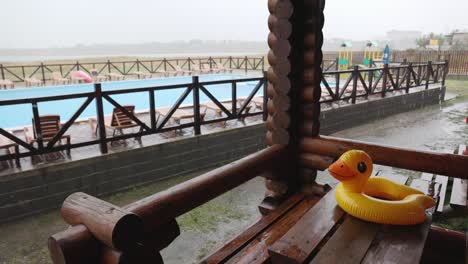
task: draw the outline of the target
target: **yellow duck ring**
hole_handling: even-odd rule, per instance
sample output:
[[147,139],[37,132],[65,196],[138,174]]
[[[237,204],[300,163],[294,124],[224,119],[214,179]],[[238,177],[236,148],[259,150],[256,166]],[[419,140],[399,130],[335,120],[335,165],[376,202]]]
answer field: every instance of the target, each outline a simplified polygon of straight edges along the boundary
[[424,222],[426,218],[425,210],[436,205],[436,201],[432,198],[415,189],[394,182],[388,179],[381,177],[371,177],[373,166],[372,160],[368,154],[362,151],[352,150],[345,153],[335,162],[328,169],[329,173],[335,178],[340,181],[336,189],[336,197],[338,205],[349,214],[357,218],[368,221],[382,224],[405,225],[414,225]]

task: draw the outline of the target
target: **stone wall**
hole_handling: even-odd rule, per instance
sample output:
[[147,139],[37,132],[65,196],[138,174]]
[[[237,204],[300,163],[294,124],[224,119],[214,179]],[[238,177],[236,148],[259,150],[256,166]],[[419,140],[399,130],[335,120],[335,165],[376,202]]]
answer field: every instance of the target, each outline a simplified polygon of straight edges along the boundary
[[[264,139],[266,130],[263,124],[227,130],[221,132],[182,139],[147,147],[114,153],[86,159],[58,164],[54,164],[33,170],[21,172],[2,177],[0,181],[0,222],[9,221],[50,209],[58,208],[66,197],[73,192],[82,191],[97,196],[107,195],[166,178],[187,174],[222,165],[242,157],[266,147]],[[321,114],[321,127],[322,134],[328,134],[391,115],[439,103],[440,96],[445,91],[438,88],[371,101],[364,101],[354,105],[349,105],[334,109],[325,110]]]

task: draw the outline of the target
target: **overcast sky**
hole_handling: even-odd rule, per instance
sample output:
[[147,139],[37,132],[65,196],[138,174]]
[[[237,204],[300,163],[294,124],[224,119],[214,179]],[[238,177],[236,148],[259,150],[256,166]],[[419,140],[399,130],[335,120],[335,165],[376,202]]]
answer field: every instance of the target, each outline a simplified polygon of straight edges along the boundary
[[[72,46],[78,44],[164,42],[176,40],[205,39],[210,40],[265,40],[267,35],[267,0],[72,0],[1,0],[0,48],[39,48],[55,46]],[[380,36],[384,36],[386,31],[393,29],[445,32],[455,29],[468,29],[468,0],[327,0],[325,37],[368,40]]]

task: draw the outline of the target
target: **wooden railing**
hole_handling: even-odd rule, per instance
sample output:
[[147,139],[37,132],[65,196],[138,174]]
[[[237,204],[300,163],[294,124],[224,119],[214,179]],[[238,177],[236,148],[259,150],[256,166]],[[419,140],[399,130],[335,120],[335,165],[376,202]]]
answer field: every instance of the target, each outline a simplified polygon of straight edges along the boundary
[[441,83],[443,87],[448,69],[448,62],[430,62],[418,64],[409,63],[396,66],[383,65],[383,67],[369,68],[360,68],[356,66],[351,70],[331,71],[323,72],[322,83],[322,91],[326,91],[322,95],[321,103],[327,103],[342,100],[350,100],[354,104],[357,98],[364,97],[366,98],[371,95],[379,94],[384,98],[386,93],[401,90],[408,93],[411,88],[424,86],[427,90],[431,84]]
[[[249,106],[253,97],[263,88],[263,96],[266,92],[265,77],[249,78],[215,81],[200,82],[198,76],[193,76],[191,83],[151,87],[103,91],[99,83],[95,84],[93,92],[45,97],[8,100],[0,101],[0,107],[25,104],[31,104],[34,122],[39,120],[40,112],[39,103],[73,99],[85,99],[81,105],[65,123],[57,134],[48,142],[43,141],[39,124],[36,124],[36,144],[29,144],[22,139],[11,133],[7,132],[5,128],[0,128],[0,134],[24,148],[24,152],[0,156],[0,161],[15,158],[25,157],[35,155],[99,144],[102,153],[108,153],[107,143],[124,139],[133,138],[192,127],[195,135],[201,134],[201,126],[209,124],[259,115],[264,115],[264,111],[248,112]],[[95,100],[98,138],[68,145],[55,145],[60,139],[65,134],[87,107]],[[118,109],[140,127],[140,131],[109,137],[106,133],[105,116],[103,108],[104,101],[110,103],[113,107]],[[111,97],[117,95],[131,94],[133,93],[147,93],[149,105],[149,123],[142,120],[135,113],[131,113]],[[156,119],[155,92],[170,89],[185,89],[175,103],[162,118]],[[167,126],[168,122],[190,94],[193,96],[191,109],[193,116],[192,122]],[[225,115],[208,120],[202,120],[200,94],[206,95]],[[225,107],[212,93],[211,87],[225,84],[231,85],[231,107]],[[247,97],[238,105],[238,83],[256,82],[255,86]],[[266,109],[266,99],[262,108]]]
[[[107,153],[108,149],[107,143],[130,138],[139,138],[143,136],[188,128],[193,128],[195,136],[200,134],[202,125],[228,121],[262,114],[264,120],[266,120],[268,100],[265,77],[249,78],[230,80],[200,82],[198,76],[193,76],[191,83],[162,86],[103,91],[99,83],[95,84],[93,92],[46,97],[8,100],[0,101],[0,107],[13,105],[30,104],[32,108],[33,120],[39,120],[40,112],[39,103],[65,100],[70,99],[84,99],[83,103],[63,125],[60,131],[49,142],[43,142],[41,132],[38,124],[36,134],[37,139],[35,144],[29,144],[19,137],[8,132],[6,128],[0,128],[0,134],[24,148],[21,153],[7,154],[0,156],[0,161],[5,160],[30,156],[68,149],[94,145],[99,145],[102,153]],[[369,68],[361,69],[355,66],[353,70],[329,71],[323,73],[322,82],[322,95],[319,103],[329,103],[343,101],[353,104],[360,98],[366,98],[372,95],[378,95],[385,97],[388,92],[403,91],[408,94],[413,87],[428,89],[430,85],[439,83],[444,86],[447,69],[447,62],[429,62],[424,64],[412,64],[393,66],[386,65],[380,68]],[[86,108],[94,101],[96,109],[97,138],[82,142],[73,142],[69,146],[56,144],[77,120]],[[118,109],[140,127],[140,131],[118,135],[108,136],[105,129],[103,105],[105,101],[109,102],[113,107]],[[148,93],[149,122],[142,121],[138,115],[129,112],[111,96],[133,93]],[[167,115],[160,119],[156,119],[155,92],[170,89],[185,89],[169,111]],[[191,108],[194,114],[192,122],[175,125],[167,125],[176,111],[181,107],[182,103],[191,93],[193,104]],[[201,119],[200,100],[200,94],[206,95],[220,110],[223,116],[208,120]],[[210,91],[210,86],[225,84],[231,85],[231,96],[230,100],[232,104],[229,111]],[[250,94],[238,105],[238,83],[257,82]],[[263,89],[263,106],[254,112],[248,112],[249,105],[260,89]]]
[[32,65],[4,65],[0,64],[0,78],[3,80],[7,79],[16,82],[23,82],[28,78],[36,77],[44,82],[51,80],[51,76],[53,72],[59,72],[66,79],[72,71],[83,71],[89,73],[94,69],[100,74],[104,74],[117,73],[123,75],[130,75],[134,72],[145,72],[154,74],[164,72],[176,71],[176,65],[185,70],[192,71],[199,71],[201,66],[211,70],[216,69],[216,65],[220,65],[228,69],[240,70],[245,72],[252,71],[264,71],[265,67],[265,62],[264,57],[251,57],[247,56],[241,57],[231,57],[184,58],[172,59],[139,60],[125,61],[112,61],[108,60],[103,62],[88,62],[62,63],[55,63],[51,64],[43,63]]

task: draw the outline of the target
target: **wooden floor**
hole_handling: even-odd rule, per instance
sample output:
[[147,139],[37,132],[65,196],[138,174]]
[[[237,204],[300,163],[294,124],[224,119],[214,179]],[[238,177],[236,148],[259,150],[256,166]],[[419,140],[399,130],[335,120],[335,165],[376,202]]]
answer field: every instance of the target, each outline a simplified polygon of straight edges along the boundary
[[[235,238],[213,254],[205,259],[202,263],[269,263],[277,264],[292,263],[382,263],[383,258],[387,263],[419,263],[431,225],[432,217],[430,212],[425,223],[414,226],[399,226],[383,225],[362,221],[347,214],[337,205],[334,188],[323,197],[310,196],[303,194],[293,195],[278,208],[253,225],[239,236]],[[392,179],[403,184],[409,181],[407,176],[400,176]],[[427,193],[427,189],[422,189]]]

